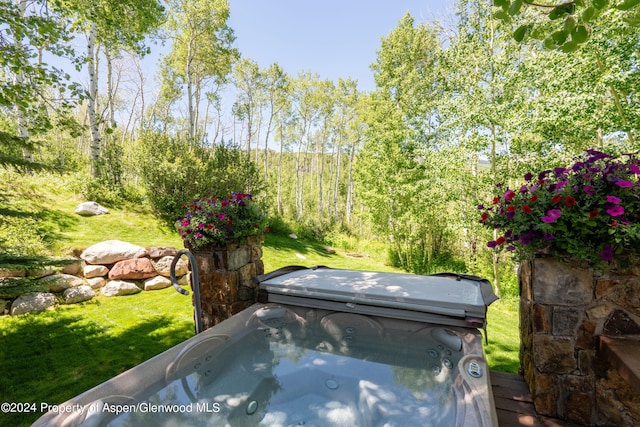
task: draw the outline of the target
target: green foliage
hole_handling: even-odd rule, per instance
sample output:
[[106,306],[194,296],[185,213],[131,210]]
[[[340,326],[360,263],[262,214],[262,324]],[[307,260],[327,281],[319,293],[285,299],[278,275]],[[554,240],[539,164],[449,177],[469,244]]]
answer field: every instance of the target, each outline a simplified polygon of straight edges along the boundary
[[640,26],[640,0],[625,0],[621,2],[610,2],[606,0],[562,1],[545,3],[528,0],[494,0],[494,17],[506,23],[510,23],[515,18],[518,22],[523,22],[513,34],[515,41],[522,42],[528,34],[538,39],[544,39],[544,45],[549,49],[556,49],[565,53],[574,52],[587,42],[593,33],[598,33],[605,24],[596,18],[602,17],[605,21],[614,15],[620,16],[621,20],[633,28]]
[[194,145],[182,139],[152,132],[143,135],[139,141],[138,164],[148,200],[160,216],[172,224],[184,213],[183,205],[190,204],[193,200],[235,193],[244,193],[259,194],[262,189],[262,180],[254,164],[238,149],[221,146],[210,148]]

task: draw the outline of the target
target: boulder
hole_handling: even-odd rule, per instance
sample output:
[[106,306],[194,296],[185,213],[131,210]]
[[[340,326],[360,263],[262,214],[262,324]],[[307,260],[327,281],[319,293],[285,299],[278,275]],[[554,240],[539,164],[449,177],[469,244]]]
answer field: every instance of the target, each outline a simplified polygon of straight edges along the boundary
[[155,276],[155,277],[148,279],[144,281],[144,290],[146,291],[163,289],[168,287],[172,285],[170,280],[165,277],[161,276]]
[[106,285],[107,281],[104,277],[92,277],[94,278],[87,279],[87,281],[90,287],[95,290],[101,288]]
[[75,213],[82,216],[89,216],[102,215],[108,213],[108,209],[102,206],[96,202],[84,202],[79,204],[75,210]]
[[[153,264],[156,271],[162,276],[166,277],[170,277],[170,267],[174,259],[174,256],[165,256]],[[186,262],[181,258],[180,258],[176,264],[175,271],[177,277],[183,276],[188,273],[188,266]]]
[[22,269],[16,269],[0,268],[0,278],[15,277],[26,277],[26,270]]
[[83,274],[85,278],[90,279],[88,278],[102,277],[106,276],[109,272],[108,268],[102,265],[86,265],[83,270]]
[[101,290],[102,295],[107,296],[119,296],[135,294],[141,292],[141,288],[134,283],[120,280],[114,280],[107,283]]
[[54,274],[43,278],[38,280],[38,282],[43,283],[47,285],[50,292],[62,292],[67,289],[73,287],[84,285],[87,283],[84,280],[84,279],[74,276],[66,274]]
[[178,283],[180,286],[187,287],[191,287],[191,271],[183,276],[178,278]]
[[146,258],[137,258],[135,259],[128,259],[117,262],[110,270],[108,276],[110,280],[117,280],[124,279],[133,280],[144,279],[156,276],[158,274],[154,268],[150,259]]
[[78,275],[82,270],[82,260],[78,259],[73,262],[65,265],[62,267],[61,272],[65,274]]
[[52,269],[48,269],[40,268],[38,269],[29,269],[27,272],[27,277],[34,279],[38,279],[55,274],[57,272]]
[[147,250],[150,258],[155,259],[163,258],[167,256],[174,257],[177,253],[176,248],[172,247],[148,247]]
[[77,303],[85,301],[92,299],[95,295],[95,293],[91,286],[87,285],[83,285],[77,287],[69,288],[63,292],[63,299],[65,304],[70,304]]
[[55,297],[52,293],[38,292],[34,292],[21,295],[12,303],[10,311],[11,315],[18,315],[28,313],[40,312],[45,310],[55,304]]
[[125,242],[117,240],[108,240],[93,245],[86,249],[80,256],[87,264],[112,264],[122,260],[138,258],[148,255],[145,248]]

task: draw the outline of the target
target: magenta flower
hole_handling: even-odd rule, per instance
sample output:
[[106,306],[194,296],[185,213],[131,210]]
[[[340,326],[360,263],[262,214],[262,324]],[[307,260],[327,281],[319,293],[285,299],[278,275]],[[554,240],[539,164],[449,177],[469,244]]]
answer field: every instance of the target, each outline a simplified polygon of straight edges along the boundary
[[634,164],[630,164],[629,167],[630,171],[635,174],[640,174],[640,167]]
[[617,205],[613,207],[608,209],[607,210],[606,212],[611,216],[619,216],[624,214],[624,207],[619,205]]
[[595,193],[595,188],[592,186],[584,186],[583,189],[584,192],[590,196],[593,196]]
[[633,187],[633,183],[630,182],[625,180],[620,179],[614,183],[621,188],[629,188]]
[[561,215],[562,211],[559,209],[552,209],[547,212],[547,215],[555,219],[559,218]]
[[492,248],[494,248],[498,245],[496,241],[490,241],[487,243],[487,247]]
[[555,222],[555,218],[548,216],[544,216],[540,219],[544,222],[547,223],[553,223]]
[[622,200],[617,197],[612,195],[608,195],[610,196],[607,196],[607,201],[608,203],[612,203],[615,205],[619,204],[621,201]]

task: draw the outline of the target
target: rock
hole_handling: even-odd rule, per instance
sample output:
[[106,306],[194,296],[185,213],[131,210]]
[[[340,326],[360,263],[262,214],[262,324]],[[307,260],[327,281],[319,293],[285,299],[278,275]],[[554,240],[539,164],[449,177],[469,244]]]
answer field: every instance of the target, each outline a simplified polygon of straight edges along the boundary
[[146,291],[163,289],[168,287],[172,285],[170,280],[165,277],[161,276],[155,276],[155,277],[148,279],[144,281],[144,290]]
[[334,248],[330,247],[324,247],[323,250],[328,254],[336,254],[336,250]]
[[82,259],[78,259],[73,262],[74,263],[67,264],[62,267],[61,272],[64,274],[78,275],[82,270]]
[[107,214],[108,213],[108,209],[102,206],[96,202],[84,202],[79,204],[75,210],[75,213],[82,216],[91,216]]
[[180,286],[187,287],[191,287],[191,277],[192,273],[190,272],[183,276],[178,278],[178,283]]
[[[174,259],[174,256],[165,256],[153,264],[156,271],[162,276],[166,277],[170,277],[170,266]],[[175,269],[176,277],[182,276],[188,273],[188,265],[182,258],[177,261]]]
[[291,233],[290,235],[289,233],[289,237],[293,239],[298,239],[298,237],[295,233]]
[[98,243],[87,248],[80,256],[87,264],[112,264],[122,260],[138,258],[148,255],[145,248],[125,242],[117,240],[110,240]]
[[13,277],[25,277],[26,275],[26,270],[22,269],[10,269],[0,268],[0,278]]
[[90,287],[95,290],[101,288],[106,285],[107,281],[104,277],[95,277],[93,278],[87,279],[87,281]]
[[126,279],[131,280],[144,279],[156,276],[158,274],[155,269],[150,259],[146,258],[137,258],[135,259],[128,259],[117,262],[110,270],[108,276],[110,280],[115,280]]
[[113,280],[106,284],[101,290],[102,295],[107,296],[119,296],[135,294],[141,292],[141,289],[135,283],[119,280]]
[[45,310],[55,304],[55,297],[52,293],[38,292],[31,293],[28,293],[20,296],[12,303],[10,311],[11,315],[18,315],[28,313],[40,312]]
[[9,313],[10,307],[10,300],[0,299],[0,315],[5,315]]
[[173,258],[177,253],[176,248],[172,247],[149,247],[147,249],[149,257],[153,259],[157,259],[169,256]]
[[102,277],[106,276],[109,272],[108,268],[102,265],[86,265],[83,270],[83,274],[85,278],[90,279],[88,278]]
[[70,288],[64,291],[63,294],[64,304],[70,304],[77,303],[85,301],[92,299],[95,295],[95,293],[91,286],[87,285],[83,285],[76,287]]
[[83,279],[78,277],[66,274],[54,274],[43,278],[38,280],[38,282],[45,283],[48,287],[50,292],[62,292],[69,288],[79,286],[87,284]]

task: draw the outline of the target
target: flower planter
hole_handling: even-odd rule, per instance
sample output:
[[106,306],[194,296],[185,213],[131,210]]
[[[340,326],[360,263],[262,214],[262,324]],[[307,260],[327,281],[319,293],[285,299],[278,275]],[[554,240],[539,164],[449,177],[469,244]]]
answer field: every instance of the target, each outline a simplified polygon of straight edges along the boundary
[[640,333],[640,267],[608,270],[605,274],[584,265],[564,263],[549,257],[537,257],[521,263],[518,275],[520,287],[520,354],[521,368],[532,395],[538,414],[569,420],[584,425],[640,425],[639,401],[636,393],[631,392],[628,384],[617,375],[607,359],[598,350],[600,336],[622,337],[626,335]]
[[264,274],[264,265],[261,259],[263,236],[252,236],[240,241],[232,242],[224,246],[211,246],[195,249],[187,247],[195,256],[198,268],[203,329],[206,329],[226,319],[248,307],[257,301],[258,292],[257,285],[252,279],[254,276]]

